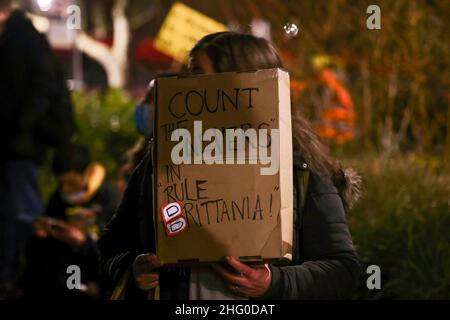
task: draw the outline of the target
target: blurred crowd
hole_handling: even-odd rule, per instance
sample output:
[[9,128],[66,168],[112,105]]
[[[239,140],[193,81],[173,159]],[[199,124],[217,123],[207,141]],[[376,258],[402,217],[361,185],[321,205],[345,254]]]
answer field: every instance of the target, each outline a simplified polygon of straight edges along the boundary
[[[151,93],[146,96],[136,109],[136,127],[143,135],[130,150],[126,152],[116,177],[107,179],[105,167],[90,156],[87,146],[79,145],[76,140],[76,128],[69,93],[63,71],[45,36],[39,33],[21,11],[12,10],[8,1],[0,1],[0,56],[1,138],[2,150],[0,160],[0,299],[35,298],[62,298],[97,299],[106,297],[111,293],[99,275],[98,264],[99,257],[96,242],[104,225],[110,218],[126,186],[130,174],[143,155],[147,138],[151,135],[150,118]],[[53,154],[52,171],[57,180],[57,186],[47,203],[43,203],[38,183],[39,171],[47,154]],[[67,285],[68,274],[67,269],[70,265],[78,266],[82,270],[79,290],[70,290]]]

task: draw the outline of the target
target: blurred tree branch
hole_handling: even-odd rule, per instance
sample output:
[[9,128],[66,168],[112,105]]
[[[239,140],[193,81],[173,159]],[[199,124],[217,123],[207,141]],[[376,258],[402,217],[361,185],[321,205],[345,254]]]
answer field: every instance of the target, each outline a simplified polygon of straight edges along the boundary
[[102,65],[106,72],[109,86],[113,88],[119,88],[124,86],[126,81],[127,58],[128,48],[130,40],[130,29],[127,17],[125,15],[125,10],[129,0],[116,0],[111,12],[113,21],[113,43],[111,47],[95,39],[86,33],[81,31],[76,38],[76,44],[78,49],[98,62]]

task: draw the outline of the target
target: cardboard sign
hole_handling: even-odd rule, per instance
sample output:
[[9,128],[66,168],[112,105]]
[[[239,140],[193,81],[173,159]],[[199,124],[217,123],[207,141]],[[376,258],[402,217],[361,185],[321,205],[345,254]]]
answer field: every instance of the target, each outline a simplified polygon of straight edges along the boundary
[[[224,73],[183,78],[173,77],[158,79],[156,86],[156,130],[154,154],[155,212],[158,257],[166,263],[184,263],[220,261],[226,255],[232,255],[244,261],[291,259],[293,211],[293,184],[291,111],[288,73],[279,69],[270,69],[246,73]],[[242,151],[239,141],[245,146]],[[239,134],[246,134],[241,140]]]
[[162,52],[172,57],[181,63],[186,63],[189,52],[198,41],[203,37],[208,34],[227,30],[226,26],[191,8],[181,3],[177,2],[171,8],[161,28],[155,41],[155,47]]

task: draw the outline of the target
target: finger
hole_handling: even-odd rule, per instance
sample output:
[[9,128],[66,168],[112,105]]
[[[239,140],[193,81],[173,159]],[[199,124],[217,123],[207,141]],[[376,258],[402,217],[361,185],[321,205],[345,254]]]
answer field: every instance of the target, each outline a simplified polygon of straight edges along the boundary
[[46,238],[48,234],[45,230],[37,230],[35,233],[36,236],[40,238]]
[[138,288],[142,290],[150,290],[155,288],[160,285],[158,281],[154,281],[154,282],[142,284],[142,285],[138,283]]
[[67,229],[69,225],[63,221],[58,219],[53,219],[51,222],[51,230],[55,230],[62,231],[68,230]]
[[225,269],[219,265],[213,263],[212,267],[224,280],[235,286],[241,286],[246,287],[248,284],[247,279],[239,275],[235,275],[229,272]]
[[260,295],[262,294],[258,294],[257,290],[256,290],[252,288],[239,287],[239,286],[226,285],[226,288],[230,291],[237,295],[248,298],[254,298],[262,296]]
[[141,281],[143,282],[137,282],[138,286],[138,287],[147,289],[151,288],[149,289],[156,287],[158,285],[159,281],[154,281],[148,282],[150,281],[145,282],[147,281]]
[[152,273],[148,274],[142,274],[140,275],[136,278],[138,282],[149,282],[158,281],[159,279],[159,274],[155,273]]
[[267,264],[254,264],[256,265],[252,265],[251,268],[256,269],[265,269]]
[[246,289],[246,288],[233,285],[228,284],[227,286],[226,284],[226,288],[233,293],[240,296],[245,297],[249,297],[251,296],[247,290]]
[[137,257],[134,266],[133,264],[133,268],[135,275],[146,274],[152,273],[153,272],[158,268],[162,266],[164,264],[160,261],[158,261],[156,255],[152,254],[142,254]]
[[251,276],[253,273],[253,269],[245,264],[241,263],[240,261],[233,257],[227,255],[226,260],[230,266],[231,266],[236,270],[245,276]]
[[164,265],[163,261],[158,260],[157,256],[153,254],[150,254],[146,256],[146,257],[150,263],[150,264],[154,269],[162,267]]

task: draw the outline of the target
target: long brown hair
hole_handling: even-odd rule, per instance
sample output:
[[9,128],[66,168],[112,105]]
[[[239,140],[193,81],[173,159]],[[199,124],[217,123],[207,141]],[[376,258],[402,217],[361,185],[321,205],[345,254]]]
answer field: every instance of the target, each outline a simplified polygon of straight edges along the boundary
[[[191,59],[197,54],[201,52],[205,53],[211,61],[216,72],[238,72],[255,71],[259,69],[280,68],[284,68],[279,54],[276,48],[269,42],[263,38],[259,38],[249,34],[243,34],[232,32],[220,32],[212,34],[206,36],[199,41],[190,52]],[[297,111],[292,113],[292,127],[294,150],[300,153],[314,173],[323,176],[332,176],[338,169],[338,163],[330,155],[328,148],[323,144],[318,136],[312,128],[309,122]]]

